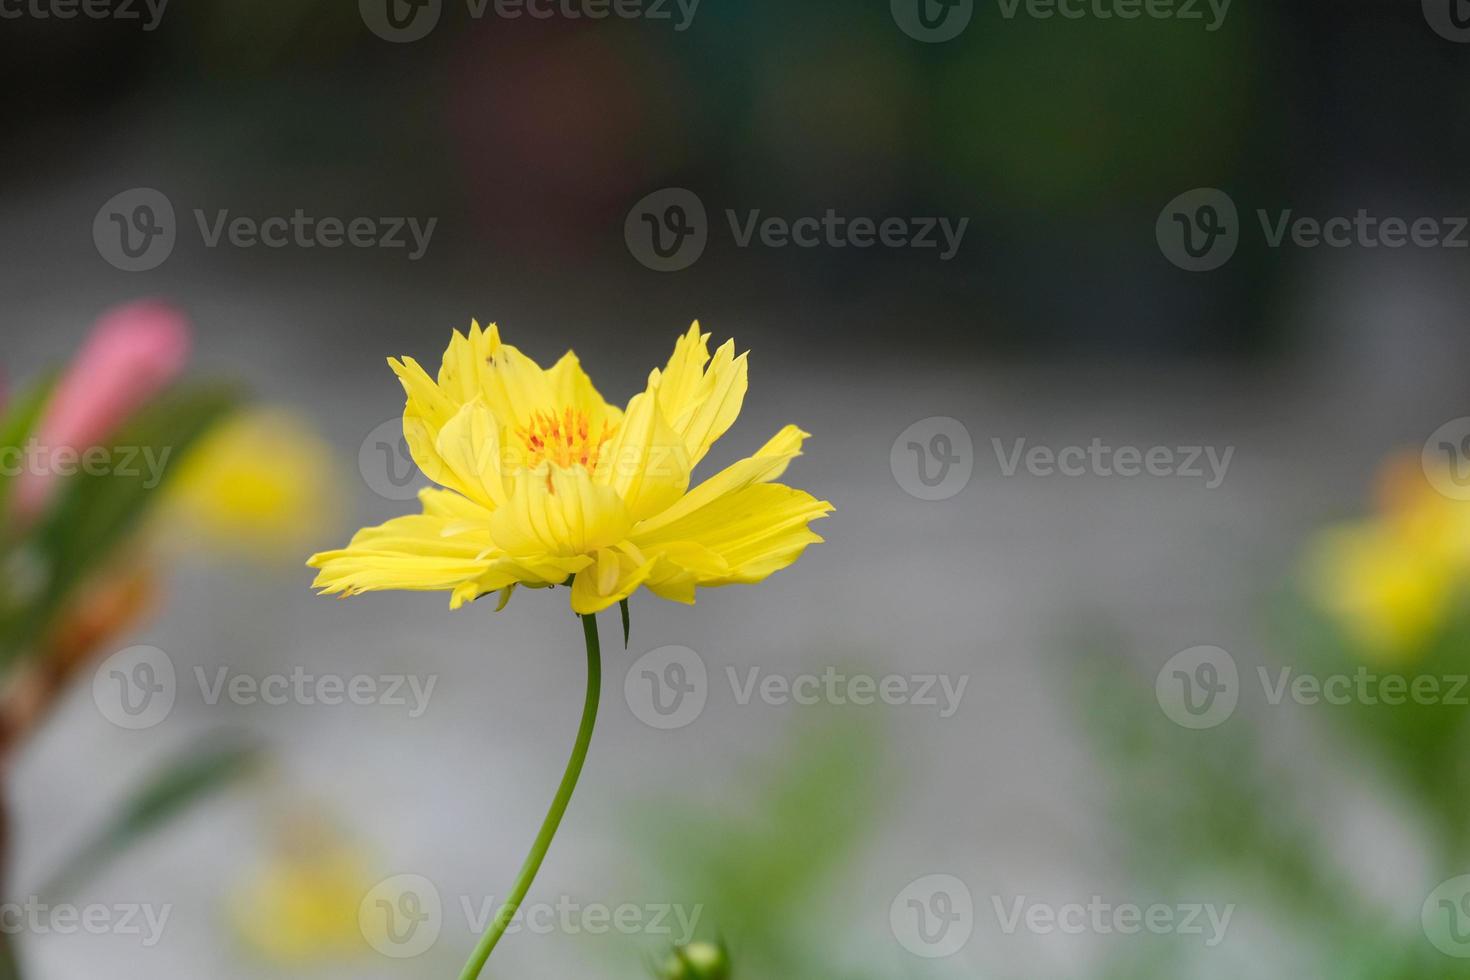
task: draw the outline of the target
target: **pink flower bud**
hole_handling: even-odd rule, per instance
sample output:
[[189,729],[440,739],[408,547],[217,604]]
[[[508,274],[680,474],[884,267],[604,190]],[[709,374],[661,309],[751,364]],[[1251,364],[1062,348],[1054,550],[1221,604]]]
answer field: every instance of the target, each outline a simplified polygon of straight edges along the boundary
[[[190,333],[186,317],[174,307],[158,300],[143,300],[116,307],[105,313],[58,383],[34,437],[46,458],[60,448],[80,451],[99,444],[181,372],[190,351]],[[17,488],[16,505],[21,516],[33,516],[49,497],[57,474],[42,465],[36,473],[27,468]]]

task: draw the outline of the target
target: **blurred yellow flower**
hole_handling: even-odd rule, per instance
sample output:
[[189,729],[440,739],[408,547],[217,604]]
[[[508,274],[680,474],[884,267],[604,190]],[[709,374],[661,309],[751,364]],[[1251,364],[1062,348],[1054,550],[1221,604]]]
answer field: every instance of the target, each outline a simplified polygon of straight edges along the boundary
[[234,891],[229,902],[230,919],[239,937],[259,957],[281,964],[298,964],[353,956],[369,951],[358,925],[358,905],[374,884],[368,861],[356,850],[344,844],[332,828],[313,822],[292,825],[283,835],[275,854]]
[[1421,471],[1418,456],[1393,458],[1384,466],[1379,485],[1379,513],[1370,519],[1327,530],[1319,535],[1307,554],[1306,574],[1309,593],[1359,644],[1366,655],[1381,661],[1401,661],[1419,654],[1446,619],[1455,592],[1470,580],[1470,504],[1438,494]]
[[1375,660],[1398,661],[1410,656],[1428,640],[1442,621],[1457,576],[1455,566],[1383,522],[1366,522],[1325,531],[1314,544],[1308,560],[1308,581],[1313,597]]
[[584,616],[606,609],[644,585],[660,597],[693,604],[697,587],[757,582],[794,562],[808,544],[822,540],[808,525],[832,511],[831,504],[774,481],[799,454],[807,434],[788,424],[751,457],[736,463],[690,489],[691,470],[735,421],[747,390],[747,360],[729,340],[711,355],[697,323],[679,340],[665,368],[652,370],[645,389],[620,410],[603,400],[571,351],[547,371],[511,345],[503,344],[495,324],[483,331],[476,322],[467,337],[455,331],[435,380],[411,358],[389,360],[407,394],[403,433],[419,469],[444,488],[421,491],[422,512],[359,531],[346,548],[314,555],[308,564],[321,570],[314,584],[325,593],[350,595],[384,589],[449,591],[452,609],[494,590],[507,599],[513,586],[571,584],[571,608]]
[[331,451],[304,420],[282,408],[247,409],[224,421],[181,460],[171,486],[171,515],[181,519],[189,530],[212,540],[218,546],[262,558],[285,558],[299,553],[305,542],[318,533],[330,500],[337,496],[337,475],[331,464]]

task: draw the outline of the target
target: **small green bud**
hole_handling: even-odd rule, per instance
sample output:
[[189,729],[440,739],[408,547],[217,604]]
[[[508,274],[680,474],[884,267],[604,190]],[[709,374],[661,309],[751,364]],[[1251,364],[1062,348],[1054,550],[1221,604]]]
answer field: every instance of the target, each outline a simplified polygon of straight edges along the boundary
[[730,980],[731,974],[730,956],[723,943],[695,942],[675,949],[666,961],[658,974],[658,980]]

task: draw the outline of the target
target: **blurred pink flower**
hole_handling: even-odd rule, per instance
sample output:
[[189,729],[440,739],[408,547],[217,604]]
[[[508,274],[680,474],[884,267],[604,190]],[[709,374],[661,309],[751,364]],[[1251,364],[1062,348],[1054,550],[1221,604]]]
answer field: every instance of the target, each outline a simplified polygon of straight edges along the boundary
[[[182,312],[160,300],[142,300],[107,310],[59,382],[35,434],[35,440],[49,455],[62,448],[79,451],[98,444],[179,374],[185,365],[191,344],[188,322]],[[27,469],[17,486],[16,507],[22,517],[32,516],[43,506],[52,489],[56,473],[44,466],[39,473]]]

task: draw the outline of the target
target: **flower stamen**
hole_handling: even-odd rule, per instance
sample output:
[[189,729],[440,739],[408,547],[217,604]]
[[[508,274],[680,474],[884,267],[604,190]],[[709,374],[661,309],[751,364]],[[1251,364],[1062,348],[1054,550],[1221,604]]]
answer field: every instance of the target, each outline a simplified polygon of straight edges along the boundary
[[599,430],[594,430],[588,413],[584,410],[567,407],[560,413],[539,411],[533,412],[527,424],[517,428],[516,432],[523,442],[527,451],[526,467],[534,469],[546,461],[563,468],[580,465],[590,470],[595,469],[603,446],[613,434],[612,426],[604,421]]

